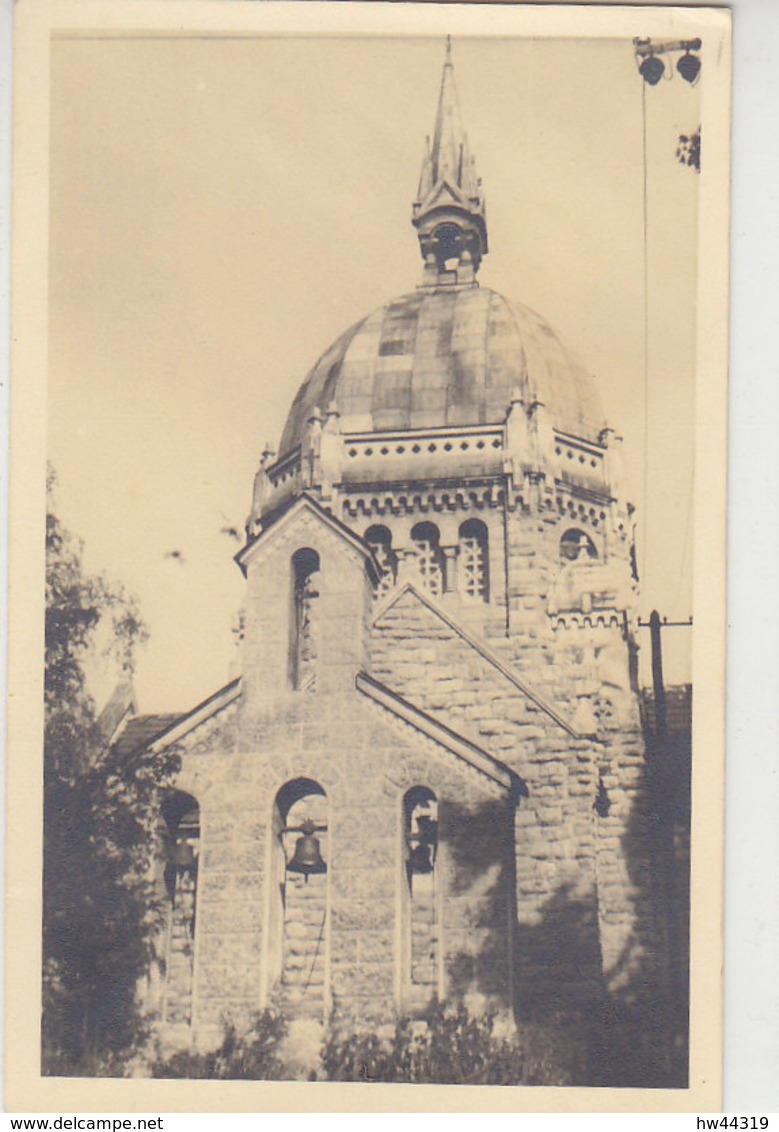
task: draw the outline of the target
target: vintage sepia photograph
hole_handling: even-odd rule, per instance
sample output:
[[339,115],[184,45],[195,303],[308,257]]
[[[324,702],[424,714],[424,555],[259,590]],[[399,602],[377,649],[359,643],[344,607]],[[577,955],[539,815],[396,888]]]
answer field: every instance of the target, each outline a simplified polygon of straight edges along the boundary
[[[208,27],[151,19],[55,21],[48,50],[45,343],[35,508],[24,520],[47,554],[27,583],[46,615],[37,653],[40,732],[24,747],[42,832],[30,889],[40,890],[35,1031],[40,1079],[123,1079],[136,1090],[201,1080],[359,1084],[365,1108],[379,1084],[577,1089],[671,1095],[673,1109],[717,1085],[691,1045],[690,984],[698,961],[690,927],[697,900],[719,900],[722,694],[717,685],[724,518],[724,352],[705,374],[702,274],[724,288],[704,193],[726,192],[728,15],[705,9],[502,10],[486,6],[260,5],[222,4]],[[716,945],[696,999],[719,1034]],[[34,418],[12,419],[12,450]],[[713,658],[699,690],[695,658]]]

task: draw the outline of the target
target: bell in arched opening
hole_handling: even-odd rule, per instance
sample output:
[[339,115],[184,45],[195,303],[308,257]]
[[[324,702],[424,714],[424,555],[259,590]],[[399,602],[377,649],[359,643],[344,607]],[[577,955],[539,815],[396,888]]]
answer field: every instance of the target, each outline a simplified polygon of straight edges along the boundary
[[563,534],[560,540],[560,558],[563,563],[580,561],[584,562],[598,559],[598,553],[594,543],[588,534],[578,528],[569,528]]
[[165,903],[165,925],[158,943],[158,954],[163,980],[160,1008],[163,1021],[172,1024],[188,1024],[191,1020],[195,938],[197,927],[198,868],[200,839],[200,811],[197,801],[190,794],[177,790],[169,793],[163,800],[161,807],[161,828],[163,852],[163,880],[168,899]]
[[415,786],[405,793],[403,801],[406,882],[402,891],[403,986],[406,1003],[415,1008],[427,1005],[438,990],[440,978],[439,921],[439,890],[437,873],[438,845],[438,803],[435,793],[426,786]]
[[329,979],[328,905],[329,813],[328,800],[322,787],[312,779],[300,777],[286,783],[277,794],[273,811],[274,841],[274,860],[270,907],[267,993],[273,992],[290,1016],[323,1017],[326,1007]]
[[322,874],[327,873],[327,865],[321,855],[320,840],[314,835],[317,830],[325,831],[323,827],[317,827],[313,821],[307,820],[299,827],[301,834],[296,843],[293,856],[286,866],[287,872],[303,874],[307,882],[309,875]]

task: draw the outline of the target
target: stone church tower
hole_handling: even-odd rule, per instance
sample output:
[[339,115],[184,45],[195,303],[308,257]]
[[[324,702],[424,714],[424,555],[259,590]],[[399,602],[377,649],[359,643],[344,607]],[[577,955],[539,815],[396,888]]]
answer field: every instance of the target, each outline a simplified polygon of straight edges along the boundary
[[424,263],[420,285],[354,324],[321,357],[298,390],[277,453],[263,453],[238,564],[246,577],[241,676],[185,716],[131,720],[118,742],[176,749],[181,755],[181,775],[161,806],[159,879],[170,908],[154,993],[163,1028],[183,1041],[215,1033],[222,1018],[242,1020],[270,1004],[294,1019],[340,1017],[367,1024],[423,1010],[436,999],[515,1015],[584,1002],[601,993],[630,1001],[658,972],[641,803],[644,757],[634,670],[635,600],[632,509],[621,486],[619,437],[606,423],[595,382],[538,314],[477,282],[489,241],[483,194],[460,117],[448,48],[436,118],[411,215]]

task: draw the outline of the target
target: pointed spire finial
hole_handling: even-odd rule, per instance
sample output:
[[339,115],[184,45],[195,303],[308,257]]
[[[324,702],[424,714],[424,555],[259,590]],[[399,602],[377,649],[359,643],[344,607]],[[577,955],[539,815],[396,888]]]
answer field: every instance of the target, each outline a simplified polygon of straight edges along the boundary
[[423,161],[417,196],[413,206],[412,221],[417,231],[425,266],[425,283],[450,282],[453,271],[457,282],[471,281],[488,249],[485,208],[481,187],[470,152],[467,135],[462,126],[454,76],[451,36],[447,35],[445,57],[432,142],[428,144]]

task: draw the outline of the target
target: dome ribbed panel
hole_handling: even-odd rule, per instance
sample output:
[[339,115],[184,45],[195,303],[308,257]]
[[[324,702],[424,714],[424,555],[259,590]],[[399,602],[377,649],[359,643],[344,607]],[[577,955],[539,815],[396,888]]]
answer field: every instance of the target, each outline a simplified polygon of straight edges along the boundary
[[339,400],[344,358],[352,339],[364,325],[363,321],[354,325],[336,340],[333,344],[320,358],[295,396],[282,436],[279,452],[282,456],[300,443],[307,421],[317,406],[323,414],[332,400]]
[[560,430],[595,441],[605,424],[600,398],[594,378],[562,344],[554,332],[542,318],[529,308],[505,301],[514,314],[527,363],[529,393],[536,395],[548,407],[555,425]]
[[411,294],[392,301],[384,310],[372,387],[372,430],[383,430],[411,427],[409,423],[413,417],[415,396],[413,372],[416,354],[417,335],[422,298],[421,294]]
[[489,292],[489,320],[487,328],[486,349],[485,412],[488,422],[504,420],[514,389],[518,389],[524,394],[527,386],[527,362],[515,316],[504,298],[495,292]]
[[487,366],[486,344],[489,320],[490,292],[478,289],[459,292],[455,304],[449,360],[450,370],[450,382],[448,392],[446,425],[485,424],[485,393]]
[[438,293],[425,296],[425,301],[419,311],[416,346],[412,375],[414,396],[412,410],[409,416],[409,427],[421,428],[434,427],[446,421],[452,332],[452,325],[457,294]]
[[595,441],[605,422],[594,379],[563,346],[549,326],[531,310],[483,287],[413,292],[396,299],[347,331],[319,360],[296,396],[282,439],[281,455],[299,443],[314,406],[325,412],[331,400],[336,400],[344,432],[377,431],[501,423],[505,418],[515,388],[525,396],[536,395],[548,408],[556,428]]

